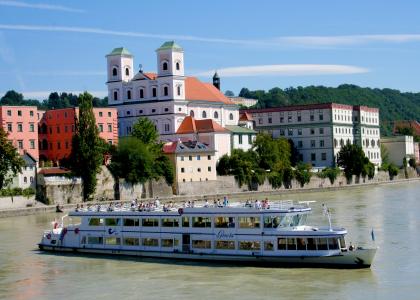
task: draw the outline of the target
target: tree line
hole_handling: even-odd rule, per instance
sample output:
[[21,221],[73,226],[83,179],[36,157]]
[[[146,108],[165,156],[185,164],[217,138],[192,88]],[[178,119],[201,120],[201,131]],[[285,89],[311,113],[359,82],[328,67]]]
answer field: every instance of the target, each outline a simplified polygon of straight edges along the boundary
[[[50,93],[47,99],[41,101],[33,99],[24,99],[23,95],[13,90],[8,90],[5,94],[0,100],[0,105],[11,105],[32,106],[36,106],[40,109],[46,110],[53,109],[58,109],[79,106],[79,96],[71,93],[61,92],[63,93],[54,92]],[[107,107],[108,98],[106,97],[102,98],[92,97],[92,103],[93,107]]]
[[243,87],[238,95],[242,97],[258,99],[255,108],[267,108],[294,105],[332,102],[351,105],[363,105],[373,107],[378,107],[380,111],[381,134],[387,136],[392,134],[393,121],[398,120],[420,120],[420,93],[402,92],[392,89],[365,88],[349,84],[344,84],[337,87],[314,86],[302,87],[292,87],[284,89],[276,87],[267,91],[261,90],[256,90],[252,91]]

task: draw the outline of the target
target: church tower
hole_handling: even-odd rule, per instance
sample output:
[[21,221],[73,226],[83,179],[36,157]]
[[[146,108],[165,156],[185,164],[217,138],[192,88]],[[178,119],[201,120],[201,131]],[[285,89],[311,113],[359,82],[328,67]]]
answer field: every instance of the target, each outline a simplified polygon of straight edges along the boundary
[[217,72],[218,71],[216,71],[213,77],[213,84],[219,91],[220,89],[220,78]]
[[133,76],[133,57],[129,51],[123,47],[115,48],[111,53],[106,56],[107,60],[107,74],[108,82],[123,81],[127,82],[131,80]]

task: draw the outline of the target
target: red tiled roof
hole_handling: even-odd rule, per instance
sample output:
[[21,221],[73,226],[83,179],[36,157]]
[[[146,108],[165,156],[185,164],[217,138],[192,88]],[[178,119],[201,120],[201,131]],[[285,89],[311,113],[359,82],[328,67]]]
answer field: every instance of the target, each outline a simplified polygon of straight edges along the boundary
[[174,153],[176,149],[177,145],[177,142],[175,141],[173,142],[171,142],[165,143],[162,150],[163,150],[163,153]]
[[190,101],[199,100],[215,102],[222,102],[222,103],[234,105],[234,103],[226,97],[226,96],[210,83],[204,83],[200,81],[194,77],[187,77],[185,81],[186,91],[186,99]]
[[143,73],[143,75],[152,80],[155,80],[157,76],[157,74],[155,73]]
[[218,132],[227,132],[227,130],[220,125],[218,123],[211,119],[196,120],[192,117],[190,116],[186,116],[180,125],[176,133],[179,134],[197,133]]
[[411,128],[413,129],[415,134],[420,136],[420,123],[416,121],[395,121],[393,130],[395,134],[397,132],[398,128]]
[[251,121],[254,119],[251,116],[248,112],[242,112],[239,118],[239,121]]
[[48,175],[61,175],[70,173],[70,170],[62,168],[42,168],[39,172],[39,174]]

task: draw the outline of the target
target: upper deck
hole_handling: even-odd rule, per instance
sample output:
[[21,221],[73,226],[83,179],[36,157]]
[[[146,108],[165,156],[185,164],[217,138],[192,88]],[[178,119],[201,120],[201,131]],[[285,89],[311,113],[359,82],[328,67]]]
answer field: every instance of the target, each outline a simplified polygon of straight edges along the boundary
[[285,200],[266,203],[263,206],[260,202],[250,203],[245,203],[237,202],[224,206],[225,205],[203,203],[197,204],[190,204],[184,203],[183,205],[173,204],[156,205],[149,203],[129,204],[101,205],[89,206],[85,208],[78,208],[74,211],[70,212],[68,216],[78,216],[78,217],[95,215],[102,216],[115,215],[119,216],[138,215],[163,216],[196,215],[209,215],[213,214],[224,215],[234,215],[263,214],[261,215],[270,214],[270,215],[279,214],[283,215],[290,214],[306,214],[312,212],[307,202],[301,202],[297,204],[290,200]]

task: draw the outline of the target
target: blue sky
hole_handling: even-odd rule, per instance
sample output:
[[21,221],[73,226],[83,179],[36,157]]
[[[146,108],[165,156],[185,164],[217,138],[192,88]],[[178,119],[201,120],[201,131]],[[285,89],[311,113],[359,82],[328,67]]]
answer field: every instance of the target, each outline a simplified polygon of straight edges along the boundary
[[198,75],[204,81],[211,81],[211,74],[217,69],[221,76],[222,90],[230,89],[236,93],[243,87],[251,89],[268,89],[275,87],[318,85],[335,86],[345,83],[381,88],[386,87],[416,92],[420,91],[420,40],[419,1],[389,1],[365,0],[339,1],[335,0],[253,1],[197,1],[58,1],[0,0],[0,95],[12,88],[30,97],[42,98],[51,91],[88,91],[100,96],[106,95],[106,64],[105,55],[116,47],[125,46],[135,57],[135,68],[141,63],[145,71],[154,71],[156,67],[155,49],[167,40],[174,40],[184,48],[186,75]]

